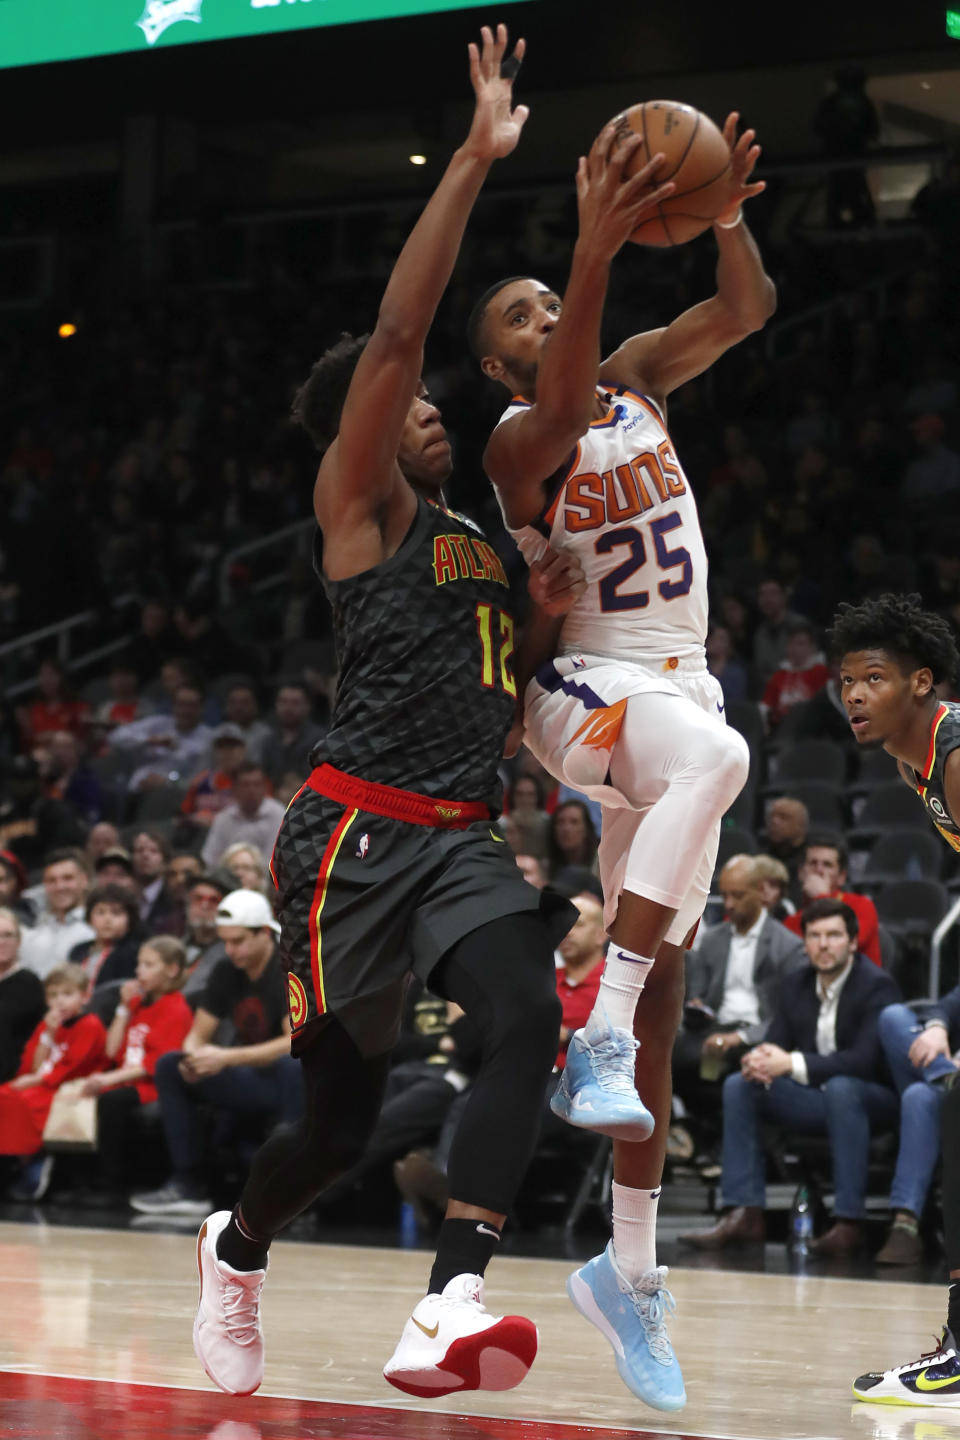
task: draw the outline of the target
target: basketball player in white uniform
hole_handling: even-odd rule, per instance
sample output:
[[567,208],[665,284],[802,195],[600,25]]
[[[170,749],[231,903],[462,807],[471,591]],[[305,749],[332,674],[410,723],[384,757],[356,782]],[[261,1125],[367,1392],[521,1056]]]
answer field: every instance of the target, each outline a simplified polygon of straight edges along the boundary
[[578,167],[579,231],[564,301],[537,280],[517,276],[487,290],[472,313],[468,334],[485,375],[506,385],[514,397],[488,443],[484,461],[508,525],[530,562],[550,546],[579,555],[587,587],[562,622],[533,614],[520,658],[525,690],[525,742],[553,775],[603,803],[600,869],[611,944],[595,1012],[573,1039],[554,1108],[570,1122],[615,1138],[614,1237],[607,1251],[572,1276],[567,1288],[576,1306],[608,1336],[627,1387],[659,1410],[678,1410],[685,1402],[684,1383],[663,1322],[673,1303],[655,1258],[655,1227],[671,1101],[670,1054],[682,1011],[684,953],[702,913],[716,858],[720,819],[742,788],[749,765],[747,746],[724,722],[722,691],[706,670],[707,561],[694,498],[666,427],[666,396],[770,318],[776,297],[740,208],[764,186],[749,181],[759,153],[750,130],[736,141],[737,115],[729,116],[724,132],[732,152],[729,202],[713,225],[719,252],[716,295],[660,330],[632,337],[601,364],[600,330],[610,262],[635,228],[650,177],[623,178],[638,138],[617,142],[611,122]]

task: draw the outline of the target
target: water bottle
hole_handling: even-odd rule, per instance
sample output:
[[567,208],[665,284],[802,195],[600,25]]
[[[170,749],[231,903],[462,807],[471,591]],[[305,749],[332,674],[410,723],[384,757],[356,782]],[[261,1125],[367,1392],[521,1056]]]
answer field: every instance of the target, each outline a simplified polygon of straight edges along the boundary
[[399,1240],[402,1248],[415,1248],[418,1241],[418,1225],[415,1210],[411,1203],[405,1201],[400,1205],[399,1222]]
[[791,1215],[791,1230],[794,1254],[806,1255],[813,1232],[813,1218],[810,1201],[809,1188],[801,1183],[795,1195]]

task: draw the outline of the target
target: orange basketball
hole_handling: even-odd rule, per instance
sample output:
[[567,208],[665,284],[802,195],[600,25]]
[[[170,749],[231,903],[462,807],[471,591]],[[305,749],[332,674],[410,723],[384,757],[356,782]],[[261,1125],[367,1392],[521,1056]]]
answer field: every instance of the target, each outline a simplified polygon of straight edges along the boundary
[[622,136],[632,130],[644,138],[629,169],[634,174],[658,151],[666,156],[654,179],[652,189],[670,179],[677,188],[629,238],[635,243],[661,247],[682,244],[705,231],[729,201],[728,176],[731,154],[721,132],[709,117],[689,105],[669,100],[657,100],[634,105],[616,117],[617,133]]

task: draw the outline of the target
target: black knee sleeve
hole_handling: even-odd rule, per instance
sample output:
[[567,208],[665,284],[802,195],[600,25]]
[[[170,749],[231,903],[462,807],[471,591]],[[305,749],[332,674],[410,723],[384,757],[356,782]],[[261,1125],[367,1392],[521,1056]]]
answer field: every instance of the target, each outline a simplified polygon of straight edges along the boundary
[[256,1155],[239,1205],[245,1222],[257,1237],[268,1241],[339,1176],[356,1164],[362,1155],[379,1113],[390,1057],[363,1058],[336,1019],[331,1019],[300,1057],[304,1086],[304,1116],[298,1123],[277,1129]]
[[539,916],[526,913],[499,918],[469,934],[440,964],[431,977],[430,986],[462,1007],[482,1036],[482,1059],[451,1149],[447,1171],[451,1198],[503,1214],[510,1209],[535,1147],[541,1122],[543,1093],[557,1055],[561,1008],[557,994],[552,946]]

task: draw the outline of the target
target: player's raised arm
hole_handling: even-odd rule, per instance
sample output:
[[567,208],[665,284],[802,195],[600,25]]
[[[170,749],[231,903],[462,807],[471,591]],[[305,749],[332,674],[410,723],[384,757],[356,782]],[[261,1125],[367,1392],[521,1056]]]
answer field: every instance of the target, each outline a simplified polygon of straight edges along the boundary
[[469,135],[452,157],[434,193],[400,253],[380,305],[376,326],[357,364],[343,408],[337,437],[324,456],[315,492],[317,518],[325,532],[375,512],[384,506],[397,479],[397,455],[403,429],[420,380],[425,339],[457,258],[466,223],[492,162],[513,151],[527,116],[526,107],[512,108],[512,80],[525,49],[521,38],[506,63],[507,27],[499,25],[495,34],[483,26],[481,46],[469,45],[470,74],[475,94],[475,109]]
[[[580,159],[576,178],[579,220],[578,235],[560,316],[538,360],[533,406],[498,427],[487,446],[484,464],[491,480],[502,495],[511,525],[527,524],[540,510],[542,482],[564,461],[593,418],[600,353],[600,331],[610,263],[635,228],[675,188],[672,182],[650,189],[664,155],[657,154],[631,178],[626,175],[629,164],[642,139],[637,135],[618,139],[615,122],[610,122],[601,132],[587,156]],[[482,362],[489,378],[502,379],[495,362]],[[510,326],[526,323],[521,311]]]
[[599,374],[606,383],[630,385],[662,402],[670,392],[710,367],[725,351],[764,325],[776,309],[776,289],[764,269],[760,253],[743,217],[742,204],[763,191],[766,183],[749,180],[760,154],[753,130],[748,130],[737,140],[738,113],[734,112],[727,118],[723,133],[731,150],[730,201],[714,221],[713,230],[718,246],[717,295],[683,313],[667,327],[630,338],[604,362]]

